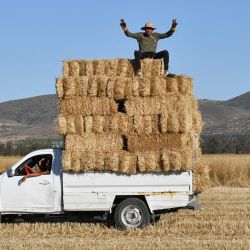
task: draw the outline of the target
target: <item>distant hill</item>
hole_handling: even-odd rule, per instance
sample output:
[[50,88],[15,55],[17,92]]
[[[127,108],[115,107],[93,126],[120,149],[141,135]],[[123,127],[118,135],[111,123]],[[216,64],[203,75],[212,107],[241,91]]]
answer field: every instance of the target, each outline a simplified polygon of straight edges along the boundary
[[[43,95],[24,99],[11,101],[0,103],[0,141],[14,140],[18,140],[30,138],[44,139],[49,138],[60,138],[56,130],[56,119],[58,111],[57,106],[57,99],[56,95]],[[217,134],[250,134],[250,92],[249,92],[226,101],[199,100],[199,106],[202,113],[204,123],[203,132],[204,135]]]

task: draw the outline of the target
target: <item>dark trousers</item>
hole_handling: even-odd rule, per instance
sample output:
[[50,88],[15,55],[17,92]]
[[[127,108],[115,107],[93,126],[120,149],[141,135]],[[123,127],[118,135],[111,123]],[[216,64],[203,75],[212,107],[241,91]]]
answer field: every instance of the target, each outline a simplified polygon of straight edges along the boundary
[[135,66],[137,70],[140,69],[141,69],[141,65],[140,60],[142,59],[149,58],[158,59],[162,59],[163,57],[164,63],[164,69],[167,70],[168,70],[169,58],[169,54],[167,50],[164,50],[156,53],[154,52],[144,52],[136,51],[134,52],[135,60]]

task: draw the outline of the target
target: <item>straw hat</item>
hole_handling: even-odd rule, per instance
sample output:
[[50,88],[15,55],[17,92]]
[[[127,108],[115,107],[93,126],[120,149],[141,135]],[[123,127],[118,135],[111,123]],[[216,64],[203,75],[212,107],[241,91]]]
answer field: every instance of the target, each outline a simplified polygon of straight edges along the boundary
[[140,28],[143,30],[147,29],[145,28],[150,28],[154,30],[155,28],[156,30],[156,28],[152,22],[147,22],[144,27]]

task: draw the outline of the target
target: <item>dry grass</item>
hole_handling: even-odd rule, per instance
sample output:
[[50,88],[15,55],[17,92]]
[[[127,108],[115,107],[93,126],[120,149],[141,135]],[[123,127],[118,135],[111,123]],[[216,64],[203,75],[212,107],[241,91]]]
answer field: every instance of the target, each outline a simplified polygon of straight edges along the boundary
[[0,172],[11,166],[21,158],[20,156],[0,156]]
[[218,186],[223,185],[221,186],[240,187],[250,187],[250,155],[248,154],[243,155],[235,154],[216,154],[212,155],[202,155],[202,163],[209,165],[210,171],[210,175],[213,185],[214,186]]
[[180,210],[177,212],[163,215],[158,223],[142,230],[134,230],[120,231],[114,228],[109,228],[105,225],[101,224],[66,222],[68,223],[32,223],[4,224],[0,225],[0,248],[3,249],[136,249],[240,249],[250,249],[250,223],[249,188],[232,188],[218,187],[209,189],[202,194],[201,198],[203,209],[199,211],[185,210]]

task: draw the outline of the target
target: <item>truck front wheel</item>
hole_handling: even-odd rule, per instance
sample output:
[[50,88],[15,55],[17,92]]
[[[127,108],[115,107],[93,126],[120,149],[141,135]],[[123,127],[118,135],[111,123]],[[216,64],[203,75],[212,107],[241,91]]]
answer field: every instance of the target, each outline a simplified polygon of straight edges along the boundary
[[150,214],[146,205],[143,201],[137,198],[128,198],[119,203],[115,211],[114,217],[115,223],[117,227],[122,229],[133,228],[142,228],[147,226],[150,222]]

